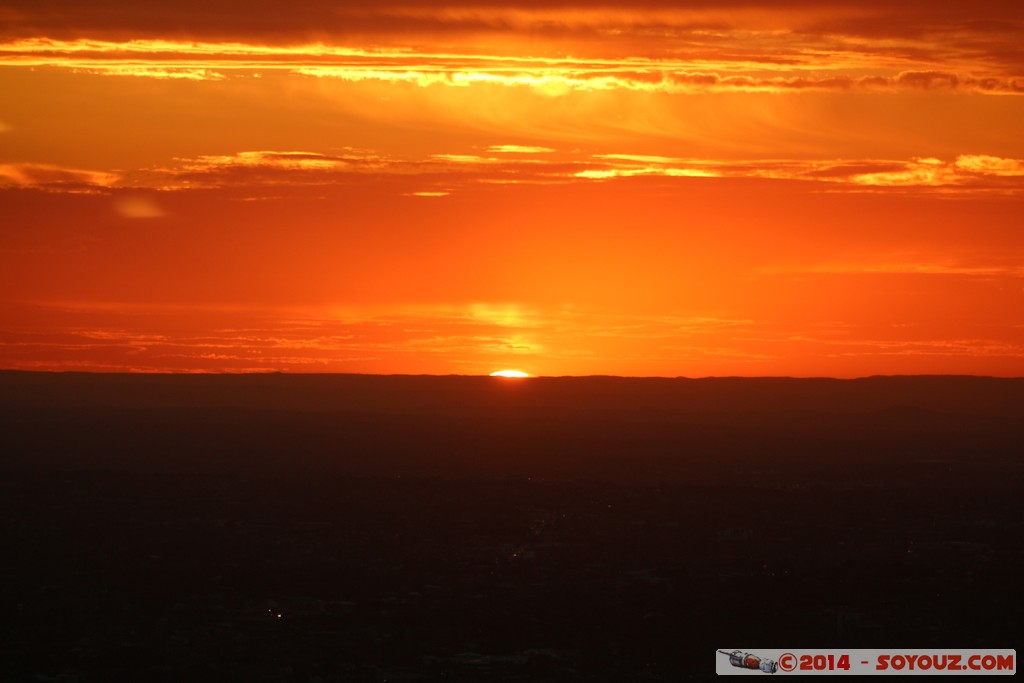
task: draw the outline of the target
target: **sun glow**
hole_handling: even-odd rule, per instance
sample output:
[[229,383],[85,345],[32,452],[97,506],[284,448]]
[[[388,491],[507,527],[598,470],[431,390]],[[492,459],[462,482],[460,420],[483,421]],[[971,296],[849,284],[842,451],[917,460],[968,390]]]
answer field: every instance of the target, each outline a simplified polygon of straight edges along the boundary
[[497,371],[490,374],[491,377],[522,378],[525,378],[531,376],[527,373],[522,371],[506,369]]
[[[500,395],[560,376],[860,376],[920,374],[1024,375],[1024,233],[1019,228],[1024,186],[1024,77],[1020,1],[879,3],[871,0],[680,2],[481,0],[349,2],[249,2],[244,22],[227,10],[241,2],[0,1],[0,214],[11,227],[0,233],[0,370],[167,373],[279,372],[500,377],[491,386]],[[534,373],[490,366],[502,361],[533,368]]]

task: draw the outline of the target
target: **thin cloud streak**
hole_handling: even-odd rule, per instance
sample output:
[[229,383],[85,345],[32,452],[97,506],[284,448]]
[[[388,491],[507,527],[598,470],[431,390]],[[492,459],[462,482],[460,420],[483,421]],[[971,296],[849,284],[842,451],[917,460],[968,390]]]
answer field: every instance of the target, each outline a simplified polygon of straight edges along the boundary
[[953,263],[916,261],[910,262],[855,263],[843,264],[823,264],[801,269],[765,270],[761,273],[766,275],[795,274],[836,275],[901,275],[950,276],[987,279],[992,278],[1024,278],[1024,265],[1016,264],[1004,265],[973,265]]
[[248,151],[230,155],[210,155],[178,160],[172,166],[121,173],[26,164],[0,165],[0,186],[30,187],[54,191],[114,191],[120,189],[142,189],[178,191],[225,187],[247,188],[330,185],[350,176],[421,177],[434,184],[451,186],[403,191],[418,196],[441,196],[453,193],[458,185],[499,182],[560,183],[607,181],[633,177],[751,179],[812,182],[835,189],[886,188],[914,188],[969,192],[989,191],[1012,192],[1024,191],[1024,160],[966,153],[951,160],[920,158],[908,160],[783,160],[717,161],[619,153],[603,154],[560,153],[551,148],[499,145],[487,150],[501,157],[460,154],[436,154],[424,159],[398,159],[367,150],[348,149],[332,155],[305,151]]
[[[1024,339],[964,336],[962,332],[902,331],[899,338],[877,336],[878,330],[861,325],[832,323],[831,334],[816,324],[795,327],[768,320],[730,319],[705,316],[624,315],[569,307],[550,309],[513,304],[471,304],[459,306],[411,306],[379,310],[341,308],[334,310],[240,310],[215,322],[182,328],[179,324],[197,310],[105,302],[67,302],[39,308],[49,312],[49,324],[36,326],[32,331],[0,330],[0,357],[7,368],[159,372],[360,371],[389,368],[388,372],[438,372],[439,367],[458,374],[486,374],[511,361],[534,370],[531,374],[596,373],[611,360],[640,368],[656,362],[680,368],[680,374],[714,374],[716,368],[729,372],[745,367],[754,373],[792,357],[828,359],[914,358],[1024,360]],[[74,315],[75,324],[68,325],[67,315]]]
[[9,186],[51,189],[55,191],[75,192],[116,187],[122,179],[120,174],[105,171],[63,167],[50,164],[26,163],[0,164],[0,187]]
[[1024,94],[1024,78],[1015,72],[1007,74],[967,60],[949,60],[945,56],[912,60],[888,56],[793,46],[793,60],[782,60],[727,51],[697,50],[690,56],[675,53],[654,56],[636,55],[617,58],[486,54],[447,47],[431,52],[389,47],[369,47],[317,44],[286,46],[233,43],[178,42],[165,40],[116,42],[87,39],[72,41],[32,38],[0,44],[0,64],[24,67],[58,67],[102,75],[195,80],[221,80],[233,76],[246,77],[274,71],[319,78],[335,78],[351,82],[378,81],[433,86],[468,87],[485,84],[533,88],[545,92],[621,90],[670,94],[690,94],[710,92],[905,92],[926,91],[993,94]]

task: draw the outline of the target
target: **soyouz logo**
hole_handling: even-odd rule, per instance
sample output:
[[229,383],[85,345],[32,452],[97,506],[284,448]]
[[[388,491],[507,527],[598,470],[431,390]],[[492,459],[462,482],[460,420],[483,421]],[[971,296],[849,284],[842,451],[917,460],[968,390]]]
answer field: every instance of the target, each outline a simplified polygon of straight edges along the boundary
[[716,651],[716,672],[720,675],[742,675],[760,672],[772,674],[777,673],[816,675],[828,674],[843,675],[967,674],[972,675],[1014,675],[1016,668],[1016,652],[1011,649],[969,650],[963,649],[909,650],[878,650],[860,649],[838,650],[783,650],[761,649],[755,650],[721,649]]
[[719,650],[720,654],[728,655],[730,664],[735,667],[756,670],[760,670],[766,673],[775,673],[777,670],[777,664],[775,660],[767,659],[763,659],[755,655],[737,650],[730,652]]

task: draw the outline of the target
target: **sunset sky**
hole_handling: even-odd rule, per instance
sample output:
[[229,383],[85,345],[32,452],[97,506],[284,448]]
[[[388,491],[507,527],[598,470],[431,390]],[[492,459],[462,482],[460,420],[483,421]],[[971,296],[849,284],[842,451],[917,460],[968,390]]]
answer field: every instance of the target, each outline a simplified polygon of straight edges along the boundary
[[801,0],[594,1],[518,0],[268,2],[261,0],[0,0],[0,368],[111,371],[239,372],[244,371],[481,374],[512,367],[537,375],[737,375],[852,376],[931,373],[1024,375],[1024,2]]

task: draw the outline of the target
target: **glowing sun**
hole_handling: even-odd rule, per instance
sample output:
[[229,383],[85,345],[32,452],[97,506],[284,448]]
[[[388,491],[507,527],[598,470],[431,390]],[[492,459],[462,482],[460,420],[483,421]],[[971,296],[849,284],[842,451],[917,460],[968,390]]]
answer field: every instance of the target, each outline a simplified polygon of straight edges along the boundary
[[529,374],[525,372],[517,370],[506,369],[493,372],[489,376],[496,377],[519,378],[529,377]]

